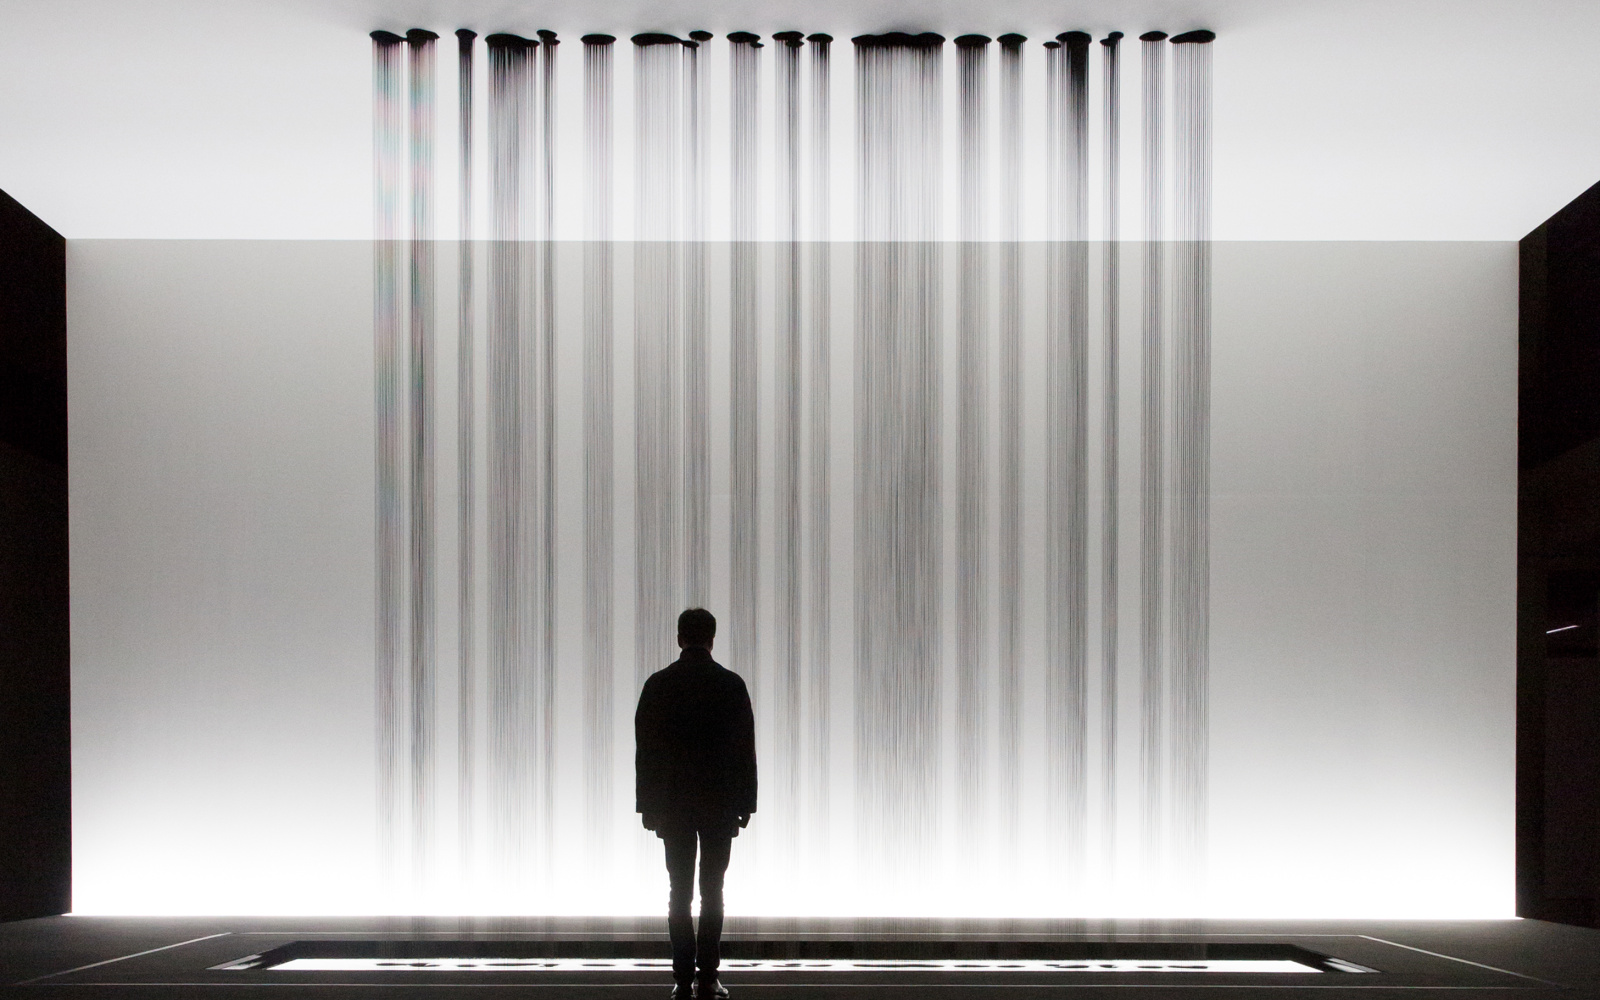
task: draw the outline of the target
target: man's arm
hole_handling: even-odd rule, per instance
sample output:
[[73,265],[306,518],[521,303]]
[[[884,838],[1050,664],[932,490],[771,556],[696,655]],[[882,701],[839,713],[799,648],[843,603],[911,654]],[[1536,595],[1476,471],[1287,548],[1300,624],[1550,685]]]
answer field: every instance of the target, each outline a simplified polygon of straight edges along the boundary
[[747,688],[743,680],[735,675],[738,682],[731,750],[734,756],[735,800],[738,804],[736,810],[741,817],[741,826],[748,822],[748,817],[757,810],[757,762],[753,712]]
[[660,700],[652,676],[644,685],[636,710],[634,726],[635,730],[636,811],[644,815],[646,829],[653,829],[652,820],[660,812],[662,789],[662,768],[664,761],[661,750],[662,724]]

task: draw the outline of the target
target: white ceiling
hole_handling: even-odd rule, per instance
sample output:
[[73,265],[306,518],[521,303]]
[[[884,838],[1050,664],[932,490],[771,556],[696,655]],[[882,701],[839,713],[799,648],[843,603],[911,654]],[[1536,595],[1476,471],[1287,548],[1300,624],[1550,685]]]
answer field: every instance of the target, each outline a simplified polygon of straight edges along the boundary
[[1516,240],[1600,177],[1600,4],[1589,0],[1063,0],[1013,0],[1003,5],[975,0],[774,0],[760,4],[715,0],[612,0],[588,4],[500,0],[0,0],[0,186],[69,238],[366,238],[370,233],[370,30],[377,27],[530,31],[550,26],[568,37],[594,30],[826,30],[838,36],[892,28],[1025,33],[1037,38],[1070,28],[1175,31],[1202,26],[1215,29],[1215,236],[1243,240]]

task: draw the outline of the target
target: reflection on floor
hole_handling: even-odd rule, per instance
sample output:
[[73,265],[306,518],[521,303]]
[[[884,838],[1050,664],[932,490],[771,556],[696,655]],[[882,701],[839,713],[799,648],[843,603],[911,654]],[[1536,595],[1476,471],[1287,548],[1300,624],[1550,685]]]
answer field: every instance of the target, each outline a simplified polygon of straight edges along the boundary
[[[1237,922],[818,920],[746,920],[729,920],[722,979],[738,998],[937,996],[942,1000],[988,997],[1115,997],[1189,995],[1214,1000],[1237,988],[1254,1000],[1302,995],[1320,1000],[1440,995],[1452,1000],[1600,996],[1600,932],[1530,921],[1462,922]],[[664,995],[670,982],[663,920],[392,918],[62,918],[0,924],[0,984],[8,995],[50,997],[274,998],[399,996],[413,998],[500,996],[612,998]]]
[[[1318,973],[1322,970],[1290,960],[1232,960],[1151,962],[1126,959],[1095,963],[1032,961],[1005,962],[812,960],[808,961],[727,961],[720,966],[725,974],[744,971],[780,972],[917,971],[954,972],[1046,972],[1055,971],[1112,972]],[[608,960],[554,959],[484,959],[434,958],[407,960],[368,958],[294,958],[268,967],[276,971],[503,971],[512,969],[539,971],[671,971],[671,960],[620,959]]]
[[[1237,941],[1121,940],[1047,937],[1021,941],[991,938],[812,938],[784,936],[763,938],[735,937],[723,942],[722,967],[726,972],[870,972],[1019,973],[1023,972],[1295,974],[1320,973],[1373,973],[1372,969],[1295,945]],[[583,940],[478,938],[451,941],[432,937],[420,940],[325,938],[293,942],[215,967],[227,971],[324,972],[388,971],[432,973],[450,971],[636,972],[671,970],[667,943],[657,938]]]

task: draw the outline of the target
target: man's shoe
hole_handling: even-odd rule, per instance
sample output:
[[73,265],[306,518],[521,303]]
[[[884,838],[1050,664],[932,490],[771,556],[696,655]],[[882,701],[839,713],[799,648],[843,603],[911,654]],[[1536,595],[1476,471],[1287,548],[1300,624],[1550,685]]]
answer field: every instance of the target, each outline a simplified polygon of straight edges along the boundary
[[719,979],[713,978],[709,982],[702,980],[697,983],[697,990],[696,994],[697,1000],[727,1000],[730,992],[720,983]]
[[670,995],[670,1000],[692,1000],[694,993],[691,983],[677,983],[673,988]]

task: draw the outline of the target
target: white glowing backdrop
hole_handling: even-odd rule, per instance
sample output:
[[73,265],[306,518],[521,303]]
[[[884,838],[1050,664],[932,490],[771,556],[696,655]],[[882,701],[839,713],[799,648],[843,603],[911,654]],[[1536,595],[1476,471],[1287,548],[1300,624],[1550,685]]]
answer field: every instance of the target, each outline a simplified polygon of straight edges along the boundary
[[[1071,128],[1036,31],[1009,99],[997,45],[989,47],[987,114],[969,129],[954,47],[934,87],[904,92],[942,124],[917,173],[857,173],[857,76],[845,30],[833,45],[832,117],[812,118],[813,63],[796,75],[795,166],[784,169],[779,43],[758,60],[759,109],[741,131],[730,117],[730,48],[721,38],[700,48],[704,142],[698,175],[678,139],[680,66],[617,40],[607,114],[585,101],[587,48],[566,30],[550,77],[550,131],[525,107],[524,196],[493,198],[489,60],[478,43],[474,234],[518,216],[521,234],[567,241],[506,258],[479,244],[474,302],[473,695],[460,712],[457,245],[434,245],[429,297],[407,298],[408,249],[378,259],[371,242],[71,240],[69,244],[75,911],[82,913],[661,913],[666,889],[659,844],[632,815],[630,724],[638,676],[672,659],[671,635],[638,634],[692,599],[724,620],[717,654],[753,684],[763,772],[762,810],[735,848],[728,905],[736,915],[1505,917],[1512,913],[1516,342],[1515,243],[1215,243],[1210,286],[1169,273],[1164,441],[1209,446],[1208,670],[1180,741],[1170,705],[1153,731],[1141,684],[1142,243],[1120,245],[1120,368],[1107,369],[1105,244],[1076,257],[1040,240],[1105,236],[1107,184],[1119,182],[1122,238],[1143,234],[1140,42],[1124,40],[1121,167],[1107,171],[1101,46],[1092,49],[1086,114]],[[1566,159],[1545,157],[1543,186],[1438,215],[1438,170],[1423,193],[1393,195],[1393,157],[1327,147],[1340,122],[1285,114],[1276,103],[1317,77],[1245,23],[1218,52],[1217,225],[1191,185],[1195,131],[1168,124],[1166,239],[1190,232],[1196,204],[1217,236],[1378,234],[1497,235],[1544,197]],[[282,100],[281,118],[334,137],[297,166],[272,165],[293,142],[254,143],[250,169],[217,169],[184,188],[203,224],[170,207],[150,234],[348,236],[367,232],[367,41],[347,25],[295,34],[322,40],[329,105]],[[440,40],[430,232],[455,236],[455,38]],[[544,550],[524,542],[510,619],[492,618],[499,530],[539,532],[550,534],[550,700],[538,693]],[[1195,289],[1211,289],[1208,432],[1174,409]],[[695,583],[681,498],[649,517],[694,451],[706,460],[704,580]],[[1019,444],[1019,585],[1007,590],[998,574],[1007,441]],[[1010,246],[1020,262],[1019,368],[1006,380],[1001,263]],[[416,423],[410,316],[430,314],[431,422]],[[616,176],[604,229],[594,222],[595,121],[609,122]],[[926,177],[905,229],[863,226],[872,191],[901,193]],[[901,450],[896,420],[909,415],[919,451],[908,473],[862,465],[863,440]],[[888,299],[865,275],[928,305],[891,343],[874,339]],[[592,355],[599,274],[613,281],[610,374],[597,380]],[[377,232],[408,233],[403,135],[378,173],[399,182]],[[594,688],[593,580],[605,580],[609,703]],[[1018,688],[1008,704],[997,654],[1008,594],[1016,599]],[[492,643],[511,635],[523,702],[496,690]],[[868,235],[933,241],[888,264],[846,241]],[[759,250],[634,248],[630,238],[762,241]],[[140,209],[127,199],[90,227],[75,215],[68,236],[120,233]],[[1105,442],[1118,442],[1116,535],[1104,521]],[[900,397],[858,372],[867,357],[915,377]],[[697,392],[708,421],[701,452],[674,423]],[[816,274],[828,273],[826,367],[817,366]],[[915,676],[928,699],[907,709],[872,686]],[[1016,184],[1005,181],[1005,100],[1019,112]],[[602,462],[589,435],[603,384],[613,438]],[[607,523],[610,578],[593,573],[593,525]],[[1343,154],[1368,157],[1365,181],[1326,175]],[[400,676],[398,705],[375,712],[375,677]],[[1186,565],[1170,534],[1157,544],[1169,585]],[[900,499],[928,468],[936,486],[908,516]],[[916,579],[871,570],[903,558],[936,566]],[[60,169],[12,171],[50,197]],[[429,594],[431,634],[411,633],[416,593]],[[690,378],[693,330],[704,332],[705,384]],[[1073,655],[1085,684],[1074,707],[1060,680]],[[667,587],[635,587],[643,564],[660,557]],[[1141,772],[1144,732],[1154,731],[1158,781]],[[1068,132],[1085,142],[1081,168],[1057,154]],[[1465,191],[1493,161],[1459,156]],[[888,637],[862,666],[864,621]],[[421,561],[407,530],[422,522],[434,534]],[[384,634],[435,650],[385,654]],[[727,151],[742,141],[755,153],[742,176]],[[578,239],[613,236],[608,264]],[[1082,582],[1056,571],[1074,545]],[[1114,593],[1102,583],[1108,550],[1120,568]],[[392,337],[400,367],[373,369]],[[836,239],[820,252],[777,239]],[[509,453],[522,496],[503,491]],[[656,125],[635,129],[638,94]],[[1422,92],[1399,85],[1375,109]],[[385,564],[410,578],[385,590]]]
[[[1025,814],[1015,858],[960,853],[951,841],[926,863],[924,889],[886,895],[857,863],[844,779],[834,800],[828,868],[813,854],[791,861],[759,813],[729,872],[730,913],[1030,915],[1203,913],[1218,916],[1506,916],[1512,914],[1516,248],[1514,243],[1217,243],[1215,251],[1212,375],[1210,846],[1200,893],[1179,898],[1138,866],[1138,829],[1125,822],[1113,863],[1072,886],[1030,872],[1048,853],[1034,803]],[[618,746],[615,843],[600,857],[572,817],[582,804],[561,792],[549,873],[522,887],[441,861],[423,885],[399,885],[379,867],[374,824],[372,247],[366,242],[73,241],[69,243],[75,907],[77,913],[660,912],[666,889],[654,839],[634,825],[627,777],[631,746]],[[618,452],[629,454],[631,308],[617,308]],[[558,749],[573,761],[583,709],[576,676],[557,671]],[[1041,767],[1039,670],[1025,674],[1027,767]],[[557,422],[557,465],[573,483],[583,462],[579,421]],[[841,511],[849,511],[850,408],[843,398],[835,411]],[[726,265],[711,265],[711,350],[726,336]],[[1042,375],[1029,370],[1022,404],[1027,435],[1042,435]],[[851,267],[835,267],[840,345],[849,345]],[[616,712],[632,711],[632,665],[620,646]],[[448,666],[441,666],[440,743],[452,737]],[[453,309],[440,308],[437,352],[454,358]],[[581,264],[576,244],[557,260],[562,285],[575,288]],[[710,387],[713,421],[727,400],[726,366],[714,367]],[[559,411],[576,412],[580,380],[557,380]],[[438,434],[440,469],[453,469],[453,430],[446,418]],[[581,325],[582,298],[560,297],[558,323]],[[578,369],[579,343],[558,340],[558,371]],[[578,593],[559,590],[558,621],[581,617]],[[557,663],[575,660],[579,632],[559,632]],[[710,580],[713,609],[729,599],[725,563]],[[1034,299],[1023,344],[1039,351],[1042,322]],[[849,350],[834,352],[835,386],[851,385]],[[1137,365],[1124,364],[1125,406],[1137,406]],[[439,648],[452,649],[454,622],[441,599]],[[456,857],[451,823],[439,824],[438,857]],[[1024,491],[1036,517],[1043,475],[1033,470]],[[713,434],[713,480],[726,461],[726,435]],[[571,568],[582,541],[564,536],[558,565]],[[441,474],[438,501],[450,510],[455,480]],[[1136,608],[1136,574],[1127,573],[1122,606]],[[453,388],[444,380],[437,411],[454,414]],[[440,531],[440,565],[452,564],[452,534]],[[847,770],[850,741],[841,734],[834,766]],[[451,768],[443,767],[436,795],[452,799]],[[453,252],[442,246],[438,272],[454,275]],[[848,612],[833,640],[849,649]],[[1138,315],[1130,281],[1123,315]],[[760,377],[772,387],[770,351]]]

